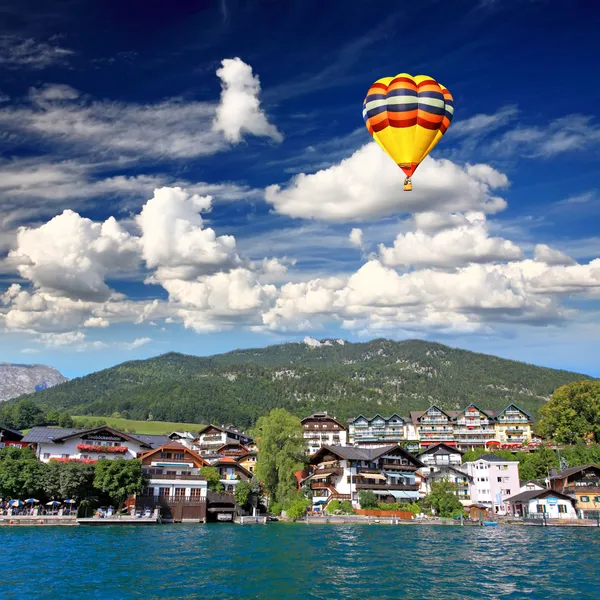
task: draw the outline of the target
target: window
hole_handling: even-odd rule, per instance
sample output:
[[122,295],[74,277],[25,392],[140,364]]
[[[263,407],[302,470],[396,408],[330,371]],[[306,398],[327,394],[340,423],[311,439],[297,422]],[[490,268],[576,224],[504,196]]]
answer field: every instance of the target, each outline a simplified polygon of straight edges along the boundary
[[192,487],[190,496],[193,498],[199,498],[201,495],[201,489],[197,488],[193,488]]
[[542,514],[546,512],[546,506],[542,504],[537,504],[536,507],[537,514],[538,513]]
[[176,498],[180,498],[185,497],[185,488],[177,487],[179,488],[175,488],[175,496]]
[[589,496],[581,496],[580,499],[581,502],[583,503],[587,503],[591,500],[589,500]]
[[559,504],[558,507],[558,512],[561,513],[567,513],[567,506],[563,504]]
[[159,490],[159,496],[168,498],[170,495],[170,488],[166,487],[160,487]]
[[500,482],[504,481],[503,480],[503,478],[501,477],[497,477],[497,481]]
[[44,459],[49,459],[50,457],[50,453],[44,453],[43,456]]
[[179,460],[183,460],[184,458],[184,454],[182,453],[175,453],[173,456],[173,458]]
[[594,498],[594,502],[596,503],[600,503],[600,496],[595,496]]
[[64,458],[69,458],[70,456],[70,454],[62,454],[61,457]]

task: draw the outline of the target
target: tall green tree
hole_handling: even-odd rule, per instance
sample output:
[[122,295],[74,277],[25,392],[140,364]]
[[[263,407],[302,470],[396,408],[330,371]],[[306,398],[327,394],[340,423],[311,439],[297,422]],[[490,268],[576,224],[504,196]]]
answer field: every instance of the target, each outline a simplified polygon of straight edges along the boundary
[[96,463],[95,468],[94,486],[103,492],[108,494],[113,501],[117,503],[119,511],[127,498],[132,495],[140,493],[146,484],[142,471],[142,464],[140,459],[125,459],[119,458],[114,460],[106,459],[100,460]]
[[378,500],[376,494],[371,490],[363,490],[359,492],[359,502],[361,509],[378,509]]
[[560,387],[555,391],[551,398],[540,410],[539,432],[559,443],[573,444],[582,440],[590,440],[600,443],[600,381],[590,381],[572,382]]
[[305,446],[305,441],[303,437],[303,429],[300,419],[294,416],[284,409],[276,408],[267,415],[259,418],[256,427],[253,432],[258,448],[258,457],[256,467],[256,476],[271,496],[271,501],[281,502],[295,495],[297,488],[296,472],[303,469],[306,463]]
[[431,483],[431,492],[424,501],[434,508],[437,515],[446,518],[458,515],[463,511],[463,506],[455,494],[456,489],[456,485],[446,479],[442,479]]
[[235,487],[234,493],[235,501],[240,507],[245,508],[249,506],[251,502],[252,489],[249,483],[245,481],[240,481]]

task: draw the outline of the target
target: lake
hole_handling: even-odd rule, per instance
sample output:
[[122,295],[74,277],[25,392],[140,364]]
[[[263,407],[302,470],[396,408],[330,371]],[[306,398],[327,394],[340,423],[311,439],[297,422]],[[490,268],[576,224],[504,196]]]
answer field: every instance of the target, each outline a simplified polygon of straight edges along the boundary
[[518,598],[600,599],[600,528],[470,527],[361,525],[274,524],[241,526],[232,524],[93,527],[1,528],[0,599],[37,599],[184,599],[207,598],[214,600],[234,598],[281,599],[409,598],[416,599]]

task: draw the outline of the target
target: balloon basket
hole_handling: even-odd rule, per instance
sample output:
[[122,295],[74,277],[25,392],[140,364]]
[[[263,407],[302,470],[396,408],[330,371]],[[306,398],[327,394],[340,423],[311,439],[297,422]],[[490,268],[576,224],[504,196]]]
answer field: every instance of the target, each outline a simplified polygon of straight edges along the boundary
[[412,191],[412,183],[410,182],[404,184],[404,191]]

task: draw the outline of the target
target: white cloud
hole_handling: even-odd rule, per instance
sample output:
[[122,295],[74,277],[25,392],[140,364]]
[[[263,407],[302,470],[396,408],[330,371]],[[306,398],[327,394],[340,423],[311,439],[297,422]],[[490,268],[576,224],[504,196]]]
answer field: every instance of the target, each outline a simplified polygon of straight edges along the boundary
[[559,250],[552,248],[545,244],[537,244],[535,247],[534,252],[536,260],[550,265],[571,265],[575,263],[573,259]]
[[157,269],[154,279],[161,282],[167,279],[178,279],[189,280],[201,275],[240,264],[241,260],[236,252],[235,238],[231,236],[217,236],[213,228],[205,228],[200,211],[208,211],[211,206],[211,197],[203,197],[192,195],[180,188],[165,188],[154,191],[154,197],[147,202],[136,220],[142,232],[140,240],[143,257],[148,267]]
[[65,346],[71,346],[79,344],[84,341],[86,337],[84,333],[77,331],[72,332],[56,333],[42,333],[39,338],[39,341],[49,348],[55,348]]
[[268,137],[277,142],[281,142],[283,137],[276,127],[270,123],[260,105],[260,82],[258,76],[253,74],[252,67],[237,57],[233,59],[223,59],[221,68],[217,70],[216,75],[221,79],[222,91],[220,104],[217,109],[214,124],[215,130],[222,132],[228,141],[234,143],[240,142],[244,133],[250,133],[254,135]]
[[388,214],[409,212],[478,210],[493,213],[504,209],[507,202],[493,194],[492,190],[498,187],[505,187],[508,183],[507,177],[486,165],[473,165],[463,168],[447,160],[437,160],[427,157],[421,165],[413,178],[413,192],[403,192],[404,174],[374,142],[364,146],[348,158],[336,165],[310,175],[300,174],[294,177],[286,188],[276,185],[267,186],[265,193],[266,200],[275,207],[276,211],[292,217],[333,221],[346,221],[360,219],[371,219]]
[[131,342],[129,343],[124,343],[123,346],[126,350],[133,350],[141,347],[151,342],[152,340],[153,339],[146,337],[142,337],[144,338],[137,338]]
[[47,84],[39,88],[31,88],[29,92],[29,98],[36,103],[42,103],[45,101],[50,101],[73,100],[77,99],[80,95],[79,91],[69,85],[63,84]]
[[7,262],[15,266],[20,275],[42,290],[80,300],[106,300],[112,294],[104,280],[108,274],[134,268],[138,261],[138,243],[111,217],[103,223],[95,223],[70,210],[66,211],[37,228],[21,227],[17,233],[16,248],[9,253]]
[[466,119],[453,122],[448,132],[453,136],[466,136],[475,135],[483,133],[484,135],[490,132],[503,127],[515,120],[519,112],[517,106],[513,105],[509,105],[501,108],[496,113],[488,114],[478,114]]
[[110,323],[107,319],[100,317],[91,317],[83,322],[83,327],[94,328],[104,328],[109,327]]
[[440,267],[444,268],[461,266],[471,263],[490,263],[509,260],[516,260],[522,258],[522,252],[513,242],[501,238],[489,236],[485,215],[481,213],[467,213],[464,223],[431,235],[419,230],[398,235],[391,249],[380,244],[380,254],[382,263],[388,266],[397,267]]
[[31,38],[25,39],[6,35],[0,37],[0,66],[12,69],[20,69],[27,68],[36,70],[40,70],[53,65],[66,63],[68,59],[75,52],[52,43],[38,42]]
[[363,235],[363,231],[359,228],[353,228],[349,235],[349,240],[352,245],[358,248],[363,248],[364,244]]

